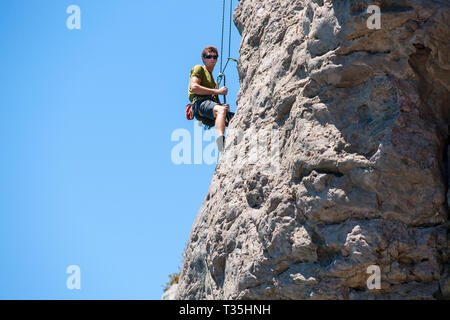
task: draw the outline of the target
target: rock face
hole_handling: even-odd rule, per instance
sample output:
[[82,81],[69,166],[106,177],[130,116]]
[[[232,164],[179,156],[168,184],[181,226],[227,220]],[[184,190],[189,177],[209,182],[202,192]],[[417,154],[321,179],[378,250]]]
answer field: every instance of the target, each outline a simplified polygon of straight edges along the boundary
[[[241,0],[234,13],[234,21],[242,36],[238,67],[241,87],[238,97],[236,114],[229,128],[225,152],[219,160],[206,198],[193,225],[175,298],[187,299],[440,299],[449,294],[449,252],[448,227],[450,195],[449,191],[450,55],[450,3],[446,0],[289,0]],[[369,5],[377,5],[381,10],[380,29],[372,29],[377,17],[367,12]],[[376,267],[380,270],[379,286],[375,287],[377,277]]]
[[164,300],[176,300],[177,296],[178,286],[180,285],[176,284],[172,284],[168,290],[164,292],[161,299]]

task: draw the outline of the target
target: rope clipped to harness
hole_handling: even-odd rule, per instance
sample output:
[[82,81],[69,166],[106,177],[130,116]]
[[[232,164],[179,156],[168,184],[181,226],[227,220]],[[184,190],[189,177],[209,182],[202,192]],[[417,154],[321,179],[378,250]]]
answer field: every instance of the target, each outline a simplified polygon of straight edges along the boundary
[[[223,79],[224,86],[226,86],[226,78],[225,74],[221,72],[221,74],[220,72],[217,78],[217,88],[219,88],[221,84],[221,83]],[[226,95],[224,95],[224,104],[226,104]]]

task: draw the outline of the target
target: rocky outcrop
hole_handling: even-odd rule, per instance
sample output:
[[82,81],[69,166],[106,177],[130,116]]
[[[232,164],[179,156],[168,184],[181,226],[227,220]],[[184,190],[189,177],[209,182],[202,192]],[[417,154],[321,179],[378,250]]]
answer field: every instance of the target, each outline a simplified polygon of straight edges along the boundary
[[163,294],[161,299],[164,300],[176,300],[178,291],[178,284],[176,283],[174,284],[172,284]]
[[[449,257],[448,224],[450,196],[449,190],[450,56],[450,3],[442,0],[291,0],[241,0],[234,13],[234,21],[242,36],[238,67],[241,87],[238,97],[236,114],[229,128],[226,149],[219,161],[207,195],[194,223],[186,250],[176,299],[441,299],[449,292]],[[381,10],[381,29],[370,29],[368,23],[371,16],[367,11],[368,5],[377,5]],[[379,267],[381,279],[379,288],[368,287],[371,266]]]

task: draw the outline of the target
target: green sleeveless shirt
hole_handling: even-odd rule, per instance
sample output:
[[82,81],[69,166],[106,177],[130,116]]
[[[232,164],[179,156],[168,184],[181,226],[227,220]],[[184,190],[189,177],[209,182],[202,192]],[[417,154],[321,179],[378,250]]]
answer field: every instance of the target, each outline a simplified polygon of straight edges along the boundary
[[[191,69],[190,76],[190,80],[193,75],[201,80],[200,85],[212,89],[216,89],[217,84],[216,83],[211,72],[204,66],[198,65]],[[195,94],[191,91],[190,82],[189,80],[188,93],[188,98],[193,105],[198,99],[210,99],[218,103],[219,103],[218,99],[216,95],[199,95]]]

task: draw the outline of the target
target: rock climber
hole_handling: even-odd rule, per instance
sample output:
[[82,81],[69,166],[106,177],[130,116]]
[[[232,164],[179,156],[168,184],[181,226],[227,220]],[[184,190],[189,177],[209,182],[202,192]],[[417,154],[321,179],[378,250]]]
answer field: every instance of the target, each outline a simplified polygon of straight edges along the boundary
[[227,95],[228,89],[225,85],[219,90],[212,74],[219,55],[216,47],[209,46],[203,49],[201,57],[204,65],[197,65],[191,69],[188,91],[189,99],[192,106],[194,117],[198,120],[210,126],[215,126],[217,135],[216,142],[218,147],[218,151],[222,153],[225,143],[225,128],[230,116],[229,108],[229,104],[221,104],[217,95]]

